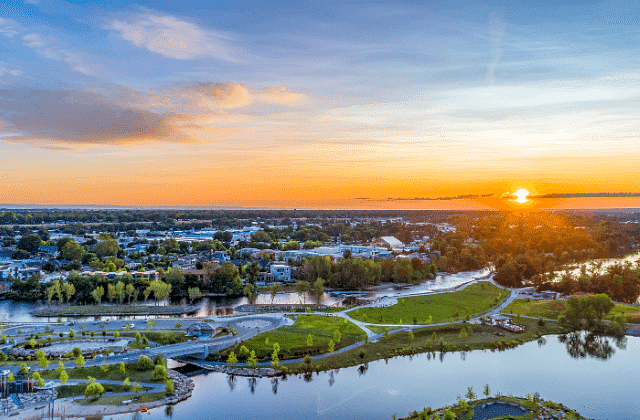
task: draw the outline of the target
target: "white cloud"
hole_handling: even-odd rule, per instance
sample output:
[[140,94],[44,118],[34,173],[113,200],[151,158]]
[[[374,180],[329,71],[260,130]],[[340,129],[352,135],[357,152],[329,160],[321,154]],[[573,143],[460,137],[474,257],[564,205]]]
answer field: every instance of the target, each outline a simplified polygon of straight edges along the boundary
[[0,18],[0,34],[5,36],[11,38],[15,36],[19,33],[19,26],[16,22],[9,19]]
[[191,59],[202,56],[209,56],[228,61],[238,61],[232,56],[227,37],[214,31],[204,29],[192,23],[180,20],[172,16],[146,13],[130,21],[112,20],[106,28],[118,32],[122,38],[131,42],[136,46],[167,57],[184,60]]
[[81,54],[57,47],[53,45],[54,41],[50,38],[43,38],[39,33],[30,33],[23,36],[22,35],[23,45],[31,49],[37,54],[55,61],[63,61],[69,65],[74,70],[87,75],[92,75],[96,73],[95,69],[85,63]]

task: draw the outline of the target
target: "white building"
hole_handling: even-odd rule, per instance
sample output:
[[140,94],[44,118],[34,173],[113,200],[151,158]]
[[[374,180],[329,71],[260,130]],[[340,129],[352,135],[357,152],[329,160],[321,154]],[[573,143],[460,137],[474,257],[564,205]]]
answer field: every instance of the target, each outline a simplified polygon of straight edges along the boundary
[[275,280],[287,282],[291,282],[291,267],[287,264],[277,263],[279,264],[272,264],[270,267],[270,273],[274,276]]

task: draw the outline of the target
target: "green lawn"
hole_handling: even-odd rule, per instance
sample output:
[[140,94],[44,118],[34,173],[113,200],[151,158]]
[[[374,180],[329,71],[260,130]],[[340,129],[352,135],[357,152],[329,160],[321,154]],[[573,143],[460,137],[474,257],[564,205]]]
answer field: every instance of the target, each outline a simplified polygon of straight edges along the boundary
[[508,292],[498,288],[489,282],[484,281],[469,285],[461,291],[448,293],[442,293],[431,295],[400,298],[397,304],[387,308],[360,308],[347,313],[353,318],[365,322],[384,324],[423,324],[436,323],[463,319],[468,315],[472,316],[481,314],[488,311],[508,296]]
[[[517,299],[510,303],[502,313],[527,316],[539,318],[557,319],[566,308],[566,300],[531,300]],[[616,304],[607,317],[609,320],[614,314],[622,313],[627,316],[627,322],[640,323],[640,307],[630,305]]]
[[[58,393],[57,398],[63,398],[81,395],[84,395],[85,390],[89,383],[82,383],[84,384],[69,385],[61,386],[57,388]],[[124,387],[123,385],[101,384],[104,388],[106,392],[112,392],[116,393],[129,392],[129,387]],[[144,388],[145,391],[153,388],[145,387]]]
[[179,305],[159,306],[136,305],[120,304],[102,304],[104,305],[60,306],[47,306],[33,312],[33,315],[44,317],[71,316],[94,315],[118,315],[125,314],[138,315],[142,314],[161,315],[179,315],[192,312],[197,308],[194,306],[183,306]]
[[[142,336],[146,336],[149,341],[155,342],[161,345],[166,345],[180,343],[184,342],[189,341],[190,338],[185,336],[184,332],[164,331],[151,331],[141,330],[137,332]],[[136,331],[129,331],[127,332],[120,332],[120,336],[127,337],[136,337]]]
[[[108,369],[107,372],[102,372],[101,367],[97,366],[78,368],[68,368],[66,369],[69,379],[86,379],[90,376],[96,378],[97,381],[106,380],[123,381],[125,377],[129,377],[131,382],[157,382],[152,379],[153,370],[143,371],[138,371],[135,364],[125,364],[126,372],[124,376],[120,375],[118,363],[113,365],[107,365]],[[54,370],[48,370],[44,371],[39,371],[43,379],[59,379],[59,374]],[[57,365],[51,365],[55,367]]]
[[[128,400],[134,397],[134,395],[126,395],[128,396],[101,397],[97,399],[87,399],[77,400],[77,402],[82,405],[120,405],[123,401]],[[134,403],[150,402],[159,400],[165,397],[166,394],[163,392],[158,393],[140,394],[137,401]]]
[[[325,370],[357,365],[375,360],[384,359],[401,355],[408,355],[429,352],[439,352],[443,349],[440,339],[444,342],[446,351],[456,351],[486,349],[496,350],[508,348],[518,344],[534,340],[546,334],[558,334],[567,332],[554,322],[548,322],[541,327],[535,319],[524,318],[518,323],[526,329],[521,333],[514,333],[495,326],[487,325],[457,324],[426,327],[413,330],[413,341],[407,332],[397,332],[377,341],[368,343],[349,351],[313,361],[312,365],[313,369]],[[298,372],[305,369],[303,362],[286,365],[290,372]],[[460,333],[464,327],[465,333]],[[435,340],[432,339],[435,332]]]
[[[221,354],[225,360],[230,351],[238,352],[239,347],[243,345],[256,352],[256,356],[261,359],[266,356],[270,356],[273,351],[273,344],[278,343],[280,347],[279,357],[282,359],[300,357],[305,354],[316,354],[328,352],[328,344],[336,330],[340,331],[341,337],[341,343],[335,343],[335,350],[349,345],[364,338],[366,334],[359,327],[347,320],[339,317],[316,315],[297,315],[294,325],[282,327],[271,331],[260,334],[233,347],[225,350]],[[307,342],[310,333],[313,340],[313,345],[308,347]]]
[[374,333],[378,334],[388,332],[386,331],[391,331],[399,328],[400,327],[390,326],[384,326],[370,325],[366,325],[366,327]]

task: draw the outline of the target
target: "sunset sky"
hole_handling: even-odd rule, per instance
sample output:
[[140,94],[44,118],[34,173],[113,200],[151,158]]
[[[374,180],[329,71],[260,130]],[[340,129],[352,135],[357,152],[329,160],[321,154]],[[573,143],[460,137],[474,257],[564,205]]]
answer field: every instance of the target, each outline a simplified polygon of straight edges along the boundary
[[547,207],[640,206],[640,197],[595,199],[589,193],[640,193],[640,3],[627,1],[469,1],[405,2],[299,1],[288,2],[216,1],[92,2],[44,0],[6,1],[0,2],[0,204],[160,206],[344,208],[496,208],[520,187],[533,195],[584,193],[587,197],[539,198]]

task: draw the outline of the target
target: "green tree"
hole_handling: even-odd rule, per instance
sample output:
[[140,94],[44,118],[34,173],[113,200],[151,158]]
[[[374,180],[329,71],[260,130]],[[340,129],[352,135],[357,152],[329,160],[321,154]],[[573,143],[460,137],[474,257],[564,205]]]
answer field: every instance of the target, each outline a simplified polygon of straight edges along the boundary
[[75,286],[71,283],[63,283],[61,287],[62,291],[63,292],[67,302],[71,300],[72,296],[75,295],[76,291]]
[[474,392],[472,387],[468,387],[468,389],[466,395],[465,395],[467,399],[472,400],[476,399],[476,395]]
[[340,331],[336,329],[334,332],[333,339],[333,340],[336,344],[340,344],[341,340],[341,335]]
[[144,355],[141,355],[138,360],[137,365],[138,370],[144,371],[153,369],[154,366],[152,360],[148,357]]
[[75,331],[72,329],[71,328],[68,335],[71,339],[75,338]]
[[141,340],[141,336],[139,332],[136,332],[135,339],[136,343],[139,343]]
[[118,281],[115,287],[115,291],[117,300],[121,304],[123,303],[126,292],[126,287],[123,281]]
[[33,373],[32,378],[37,381],[37,386],[40,387],[44,387],[44,381],[39,372],[38,373],[37,371]]
[[489,386],[487,383],[484,387],[483,393],[487,398],[491,395],[491,391]]
[[8,360],[8,356],[4,352],[0,351],[0,362],[6,362]]
[[313,296],[316,301],[317,305],[318,304],[322,303],[322,301],[324,293],[324,280],[321,278],[319,276],[313,284]]
[[20,368],[20,373],[23,375],[27,375],[27,374],[29,371],[29,369],[26,363],[21,363]]
[[61,250],[61,256],[65,259],[72,261],[81,261],[84,253],[84,249],[82,245],[76,242],[72,239],[65,243]]
[[331,354],[333,354],[335,350],[335,344],[333,340],[330,340],[328,344],[328,349]]
[[124,376],[126,373],[126,367],[124,362],[121,362],[119,366],[119,371],[122,376]]
[[156,380],[163,380],[167,378],[167,369],[162,365],[156,365],[152,374],[153,379]]
[[193,301],[202,297],[202,293],[198,287],[189,287],[187,291],[188,293],[188,297],[191,305]]
[[302,298],[304,303],[306,303],[306,296],[311,290],[311,286],[309,282],[307,281],[300,280],[295,283],[295,290],[298,295]]
[[128,302],[131,303],[131,300],[133,295],[136,290],[135,286],[132,284],[130,283],[126,285],[125,290],[128,297]]
[[227,359],[227,363],[229,366],[233,366],[238,363],[238,360],[234,352],[232,351],[231,351]]
[[103,359],[100,365],[100,370],[104,373],[108,372],[109,368],[109,367]]
[[49,362],[44,351],[41,348],[36,354],[36,359],[37,357],[39,368],[40,366],[43,370],[44,369],[48,368],[49,364]]
[[130,385],[130,381],[128,377],[126,377],[123,381],[123,386],[128,388]]
[[13,374],[14,373],[9,372],[9,374],[7,376],[7,382],[11,383],[12,382],[16,379],[15,378]]
[[63,369],[60,373],[59,378],[61,384],[64,385],[66,385],[65,384],[69,378],[69,376],[67,372]]
[[175,391],[174,382],[171,380],[167,380],[166,383],[165,388],[166,394],[168,394],[169,395],[174,393]]
[[141,392],[143,388],[137,382],[133,382],[130,387],[130,391],[135,393],[137,397],[140,391]]
[[80,368],[81,367],[85,366],[85,361],[83,356],[81,355],[75,359],[75,363],[76,367]]
[[104,387],[100,384],[96,382],[92,382],[86,387],[85,392],[84,394],[86,398],[96,398],[103,394],[105,392]]
[[445,410],[443,418],[443,420],[455,420],[456,418],[456,417],[455,413],[449,410]]
[[270,287],[271,303],[273,304],[274,299],[277,293],[281,292],[282,290],[282,285],[279,283],[275,283]]
[[107,239],[98,243],[97,243],[94,249],[95,254],[100,258],[103,258],[111,256],[116,256],[120,248],[119,247],[117,240],[113,239]]
[[252,350],[251,349],[250,354],[247,360],[247,363],[251,366],[255,368],[255,367],[257,363],[257,358],[254,350]]
[[414,341],[415,339],[413,332],[410,329],[408,332],[408,337],[410,341]]
[[105,292],[103,287],[101,286],[97,286],[91,293],[91,295],[95,301],[97,305],[100,305],[103,295],[104,297]]

